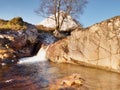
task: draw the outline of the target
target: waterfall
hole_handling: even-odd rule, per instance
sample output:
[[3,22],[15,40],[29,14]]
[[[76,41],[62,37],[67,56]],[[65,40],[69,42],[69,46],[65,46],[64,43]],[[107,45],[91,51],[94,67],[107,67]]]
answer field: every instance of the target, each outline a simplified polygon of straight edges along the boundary
[[38,52],[37,55],[36,55],[32,57],[21,58],[18,63],[18,64],[22,64],[33,63],[40,62],[47,61],[46,54],[46,50],[47,50],[49,46],[46,47],[46,49],[43,45]]
[[[32,63],[40,62],[47,61],[46,54],[46,50],[48,49],[49,45],[55,42],[56,41],[58,40],[51,34],[49,33],[41,33],[39,36],[39,38],[41,41],[43,45],[42,46],[38,52],[37,55],[36,55],[32,57],[21,58],[18,63],[19,64],[26,64],[29,63],[27,64]],[[46,45],[48,46],[45,46]]]

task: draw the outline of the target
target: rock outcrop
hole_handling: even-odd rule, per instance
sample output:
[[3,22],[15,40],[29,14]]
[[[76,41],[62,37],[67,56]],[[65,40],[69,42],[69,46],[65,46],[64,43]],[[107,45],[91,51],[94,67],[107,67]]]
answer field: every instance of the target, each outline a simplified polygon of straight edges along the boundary
[[30,24],[23,21],[22,18],[18,17],[14,18],[11,20],[10,21],[0,20],[0,60],[1,64],[3,62],[8,62],[8,60],[10,61],[11,59],[11,62],[13,58],[14,59],[26,56],[30,56],[35,43],[36,43],[38,34],[37,30],[35,26]]
[[87,66],[91,66],[93,67],[105,69],[110,71],[119,72],[120,74],[120,16],[117,16],[107,20],[100,23],[95,24],[92,26],[81,30],[77,29],[71,33],[71,36],[67,37],[67,38],[57,42],[56,43],[51,45],[48,50],[47,52],[47,56],[51,61],[56,62],[61,62],[79,64]]

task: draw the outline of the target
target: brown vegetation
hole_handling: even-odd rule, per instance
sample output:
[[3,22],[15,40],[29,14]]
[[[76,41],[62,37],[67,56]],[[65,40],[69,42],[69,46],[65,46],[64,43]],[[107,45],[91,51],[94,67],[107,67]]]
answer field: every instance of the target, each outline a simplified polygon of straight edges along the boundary
[[54,31],[56,29],[54,28],[46,27],[42,25],[36,25],[36,28],[41,31]]
[[21,17],[16,17],[10,20],[11,21],[0,19],[0,30],[8,30],[6,29],[11,30],[23,30],[27,28],[26,24],[25,23]]

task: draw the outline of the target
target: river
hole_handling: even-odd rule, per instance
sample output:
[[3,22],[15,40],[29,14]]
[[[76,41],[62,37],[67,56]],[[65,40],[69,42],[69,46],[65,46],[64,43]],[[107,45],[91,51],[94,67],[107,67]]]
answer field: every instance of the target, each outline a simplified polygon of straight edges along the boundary
[[7,66],[1,67],[0,72],[0,90],[49,90],[49,83],[54,80],[58,78],[62,78],[62,77],[70,75],[74,73],[79,73],[84,80],[85,78],[85,86],[90,90],[120,90],[120,75],[116,73],[106,71],[92,68],[81,66],[74,65],[70,64],[58,64],[47,61],[43,61],[43,62],[30,63],[24,64],[17,64],[10,67]]

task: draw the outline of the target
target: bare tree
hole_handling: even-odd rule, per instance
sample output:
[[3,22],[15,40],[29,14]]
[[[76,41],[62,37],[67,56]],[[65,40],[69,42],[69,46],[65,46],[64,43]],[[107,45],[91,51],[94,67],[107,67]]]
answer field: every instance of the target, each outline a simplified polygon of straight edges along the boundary
[[[36,13],[41,15],[42,16],[46,17],[50,15],[54,15],[55,23],[56,27],[54,28],[58,31],[59,31],[61,27],[62,26],[64,21],[67,17],[69,15],[73,16],[75,19],[78,15],[82,14],[83,10],[83,7],[86,5],[87,1],[88,0],[40,0],[40,4],[38,10],[36,10]],[[59,19],[61,19],[60,17],[62,16],[62,20]],[[63,14],[61,12],[62,10]]]

